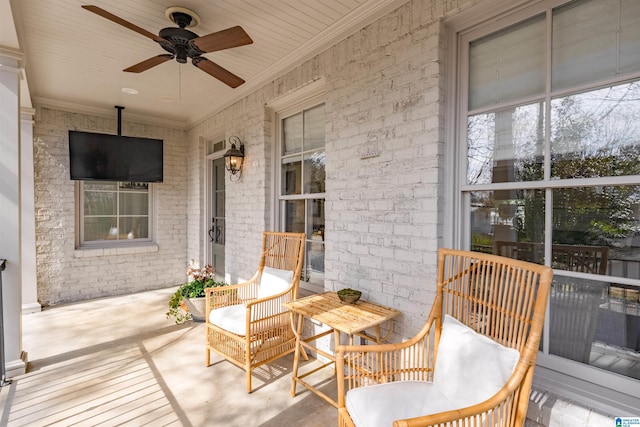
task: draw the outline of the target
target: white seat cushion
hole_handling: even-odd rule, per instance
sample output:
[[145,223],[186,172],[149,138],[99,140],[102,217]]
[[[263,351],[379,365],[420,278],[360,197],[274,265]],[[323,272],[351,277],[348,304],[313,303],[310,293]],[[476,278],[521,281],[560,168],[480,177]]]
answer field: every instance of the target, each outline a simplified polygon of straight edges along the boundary
[[234,305],[223,307],[217,309],[211,310],[209,318],[210,323],[214,324],[221,328],[238,335],[242,336],[246,336],[246,307],[243,303]]
[[291,285],[293,275],[293,271],[289,270],[271,268],[264,266],[258,290],[258,298],[264,298],[286,291]]
[[484,401],[494,395],[498,390],[504,386],[514,371],[520,356],[519,351],[504,346],[483,335],[476,332],[449,315],[445,315],[441,337],[436,358],[436,363],[434,373],[434,383],[446,398],[452,402],[458,407],[470,406]]
[[433,383],[422,381],[400,381],[357,388],[347,392],[345,404],[352,419],[357,427],[390,426],[396,420],[417,417],[465,407],[480,403],[491,397],[505,384],[512,374],[519,359],[519,351],[504,346],[474,331],[454,318],[447,315],[444,320],[437,356]]
[[395,420],[410,418],[449,410],[454,408],[453,404],[446,399],[433,383],[424,381],[401,381],[356,388],[346,393],[345,405],[356,427],[390,427]]

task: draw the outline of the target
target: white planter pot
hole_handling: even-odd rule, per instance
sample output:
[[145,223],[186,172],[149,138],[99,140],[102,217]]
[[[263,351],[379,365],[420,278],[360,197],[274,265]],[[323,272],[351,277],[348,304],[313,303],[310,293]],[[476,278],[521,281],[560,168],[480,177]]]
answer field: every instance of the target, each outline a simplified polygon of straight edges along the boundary
[[186,305],[192,317],[193,321],[198,322],[205,322],[205,317],[206,297],[201,297],[199,298],[188,298],[184,299]]

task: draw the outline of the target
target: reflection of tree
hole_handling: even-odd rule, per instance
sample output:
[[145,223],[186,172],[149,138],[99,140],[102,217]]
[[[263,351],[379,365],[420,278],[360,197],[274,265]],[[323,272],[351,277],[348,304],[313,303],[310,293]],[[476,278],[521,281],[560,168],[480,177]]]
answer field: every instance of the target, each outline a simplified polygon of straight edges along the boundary
[[[551,135],[550,169],[552,179],[599,178],[640,175],[640,121],[636,120],[640,113],[640,82],[635,82],[555,99],[551,104]],[[467,125],[468,145],[468,183],[473,184],[510,181],[519,182],[540,180],[543,175],[543,156],[541,143],[544,139],[543,102],[469,117]],[[605,245],[611,246],[621,239],[632,236],[639,231],[640,185],[600,185],[595,187],[566,188],[553,190],[553,239],[554,243]],[[516,230],[518,241],[544,241],[544,190],[501,190],[493,192],[476,192],[471,206],[493,209],[505,204],[512,205],[514,216],[510,222]]]

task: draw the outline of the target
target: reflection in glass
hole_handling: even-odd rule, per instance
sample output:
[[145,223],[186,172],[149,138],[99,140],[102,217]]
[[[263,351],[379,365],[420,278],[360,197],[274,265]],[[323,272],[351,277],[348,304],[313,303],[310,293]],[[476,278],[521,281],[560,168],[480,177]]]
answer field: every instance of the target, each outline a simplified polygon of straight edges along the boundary
[[605,282],[574,278],[554,275],[550,298],[549,339],[549,353],[631,377],[640,380],[640,371],[632,368],[637,364],[640,348],[640,306],[637,287],[612,284]]
[[304,189],[305,193],[321,193],[325,192],[325,155],[324,150],[317,151],[305,154],[304,159],[305,189]]
[[116,215],[116,192],[91,191],[85,191],[84,196],[84,215]]
[[551,145],[551,177],[565,179],[633,175],[640,174],[640,121],[636,118],[640,117],[640,81],[555,99],[551,103],[552,116]]
[[302,190],[302,156],[298,155],[293,156],[282,159],[281,182],[281,187],[282,195],[301,194]]
[[119,206],[119,215],[148,215],[148,199],[147,194],[130,193],[126,192],[120,192],[119,197],[120,197]]
[[324,103],[304,111],[304,150],[306,151],[319,148],[324,148],[325,142],[325,115]]
[[542,244],[544,240],[544,192],[540,190],[507,190],[503,191],[480,191],[470,193],[471,237],[471,248],[475,251],[497,254],[544,264],[544,251],[533,250],[529,244]]
[[119,221],[120,223],[120,228],[125,235],[126,233],[126,237],[121,237],[129,240],[133,239],[148,238],[148,218],[144,217],[121,217]]
[[284,203],[285,231],[288,232],[305,232],[305,200],[286,200]]
[[111,240],[118,240],[118,231],[116,219],[115,217],[89,217],[84,220],[84,241]]
[[544,117],[544,103],[537,103],[469,117],[467,127],[467,184],[483,184],[495,182],[510,182],[539,180],[543,178]]
[[[581,250],[584,265],[587,261],[595,263],[589,272],[629,278],[640,279],[640,186],[600,186],[598,187],[583,187],[553,190],[553,230],[552,237],[554,245],[570,245]],[[558,261],[553,267],[559,269],[575,270],[575,263],[563,263]]]
[[282,140],[282,155],[284,156],[301,152],[303,143],[302,122],[303,117],[301,112],[295,115],[282,120],[282,131],[283,135]]

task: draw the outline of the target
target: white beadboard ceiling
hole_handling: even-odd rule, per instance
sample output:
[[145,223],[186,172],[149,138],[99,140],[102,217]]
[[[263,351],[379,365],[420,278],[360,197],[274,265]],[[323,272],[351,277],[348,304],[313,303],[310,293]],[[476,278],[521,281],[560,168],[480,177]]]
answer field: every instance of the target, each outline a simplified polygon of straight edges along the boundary
[[[160,122],[183,128],[188,128],[276,78],[299,64],[403,4],[407,0],[86,0],[10,0],[21,49],[24,53],[24,64],[30,95],[35,104],[104,115],[116,115],[114,105],[124,105],[123,118],[151,123]],[[81,8],[85,4],[95,5],[154,34],[166,27],[176,27],[165,15],[165,10],[172,5],[192,9],[201,19],[200,25],[188,29],[201,36],[239,25],[253,38],[253,44],[205,54],[204,56],[244,79],[246,83],[233,89],[188,63],[179,65],[174,59],[138,74],[122,72],[125,68],[157,55],[166,53],[156,42],[120,25]],[[121,88],[133,88],[140,92],[137,96],[122,93]]]

